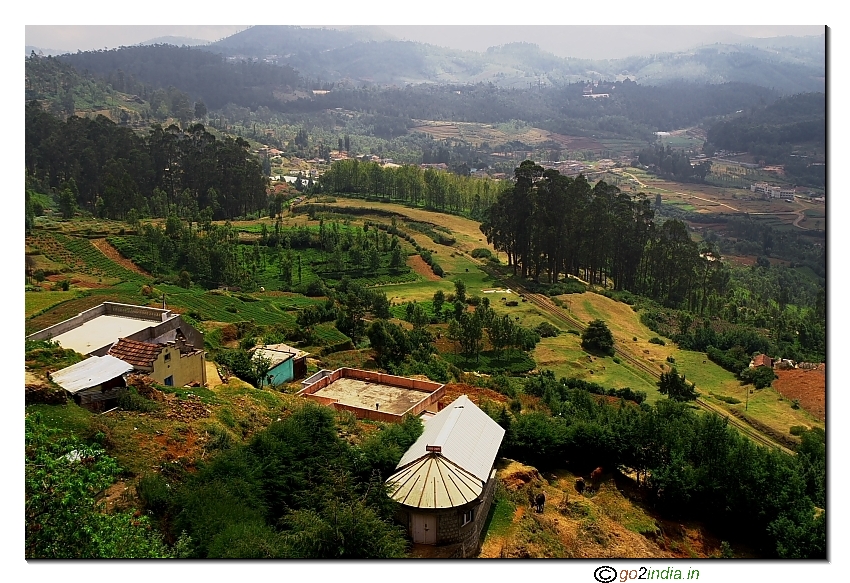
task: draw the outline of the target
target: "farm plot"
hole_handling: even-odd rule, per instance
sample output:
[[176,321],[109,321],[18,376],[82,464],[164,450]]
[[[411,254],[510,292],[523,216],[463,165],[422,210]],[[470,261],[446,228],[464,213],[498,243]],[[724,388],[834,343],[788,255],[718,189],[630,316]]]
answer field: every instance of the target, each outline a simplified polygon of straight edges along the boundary
[[169,295],[169,303],[173,306],[197,313],[205,319],[222,322],[234,322],[251,320],[260,325],[271,325],[278,324],[295,325],[295,316],[276,305],[274,299],[265,299],[253,301],[245,301],[237,297],[221,294],[209,293],[189,292]]
[[46,257],[53,262],[65,265],[73,272],[99,277],[113,278],[119,281],[142,281],[145,277],[116,264],[95,247],[88,239],[68,236],[57,233],[39,232],[27,238],[27,245],[39,250]]
[[808,370],[800,369],[776,370],[778,378],[773,382],[773,386],[779,395],[792,401],[797,400],[801,407],[821,421],[825,421],[825,394],[826,388],[825,365],[821,364],[817,369]]
[[25,293],[25,314],[27,318],[47,310],[53,306],[76,297],[77,293],[73,291],[44,291],[40,292],[29,292]]

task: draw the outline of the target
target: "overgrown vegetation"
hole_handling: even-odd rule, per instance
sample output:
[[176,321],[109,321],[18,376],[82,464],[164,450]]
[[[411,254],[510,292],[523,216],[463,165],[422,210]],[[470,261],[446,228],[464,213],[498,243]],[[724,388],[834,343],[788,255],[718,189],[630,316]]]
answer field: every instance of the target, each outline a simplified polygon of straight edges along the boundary
[[72,438],[56,436],[57,430],[48,429],[38,413],[25,418],[25,505],[26,525],[25,558],[91,559],[102,558],[162,558],[185,557],[191,542],[186,536],[180,536],[174,545],[167,545],[146,516],[137,517],[132,511],[107,512],[103,503],[99,499],[103,491],[114,482],[121,470],[115,460],[107,455],[100,444],[87,444]]
[[171,496],[166,497],[158,477],[146,478],[143,489],[146,508],[173,532],[186,531],[191,538],[190,556],[196,558],[390,558],[404,556],[407,546],[404,531],[393,523],[391,503],[383,482],[390,474],[403,453],[421,433],[421,422],[413,417],[398,425],[385,427],[354,445],[340,438],[333,411],[320,406],[306,403],[284,419],[273,423],[253,437],[248,444],[223,449],[214,459],[201,465],[195,474],[182,474],[170,483]]

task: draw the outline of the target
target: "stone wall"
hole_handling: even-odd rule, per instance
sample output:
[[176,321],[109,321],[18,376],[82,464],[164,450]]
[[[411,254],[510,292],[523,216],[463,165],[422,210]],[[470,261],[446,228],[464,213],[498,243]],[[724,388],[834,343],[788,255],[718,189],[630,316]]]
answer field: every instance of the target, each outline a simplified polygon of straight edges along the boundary
[[[490,477],[478,501],[465,505],[437,511],[430,511],[437,517],[437,547],[445,547],[445,558],[466,558],[475,556],[479,552],[483,530],[486,523],[495,492],[496,476],[495,470],[491,470]],[[412,538],[412,524],[410,511],[400,505],[396,512],[396,519],[403,524]],[[462,526],[463,515],[471,509],[475,509],[473,520]]]

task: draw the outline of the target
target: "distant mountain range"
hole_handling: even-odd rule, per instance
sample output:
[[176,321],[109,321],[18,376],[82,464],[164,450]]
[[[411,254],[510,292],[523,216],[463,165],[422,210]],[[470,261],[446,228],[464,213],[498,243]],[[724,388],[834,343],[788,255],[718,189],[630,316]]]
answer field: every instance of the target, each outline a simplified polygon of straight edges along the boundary
[[773,88],[783,93],[824,91],[825,65],[825,37],[778,37],[763,39],[747,39],[747,44],[717,44],[701,46],[687,51],[605,60],[562,58],[528,43],[513,43],[491,48],[484,52],[463,51],[416,42],[395,40],[378,27],[352,27],[344,30],[287,26],[255,26],[202,48],[236,59],[250,59],[291,66],[308,79],[332,83],[403,85],[414,83],[448,83],[459,84],[491,82],[499,86],[520,88],[592,80],[621,80],[628,78],[639,83],[657,85],[676,80],[710,83],[745,82]]
[[49,56],[53,56],[65,54],[69,51],[64,50],[39,47],[34,46],[30,45],[25,45],[25,56],[29,57],[33,51],[38,55]]

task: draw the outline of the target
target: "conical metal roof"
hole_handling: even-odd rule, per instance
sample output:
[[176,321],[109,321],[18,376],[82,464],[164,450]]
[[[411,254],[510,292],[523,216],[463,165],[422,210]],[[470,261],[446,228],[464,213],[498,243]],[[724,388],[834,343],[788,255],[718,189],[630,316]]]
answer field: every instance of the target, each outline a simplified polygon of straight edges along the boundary
[[464,395],[457,399],[427,422],[423,434],[403,455],[394,474],[387,479],[391,497],[402,504],[413,507],[434,509],[455,507],[471,502],[480,496],[488,479],[505,431]]
[[483,490],[484,483],[476,477],[445,458],[439,453],[429,453],[400,469],[387,480],[391,497],[398,502],[407,506],[431,509],[448,508],[462,505],[471,502],[480,496]]

